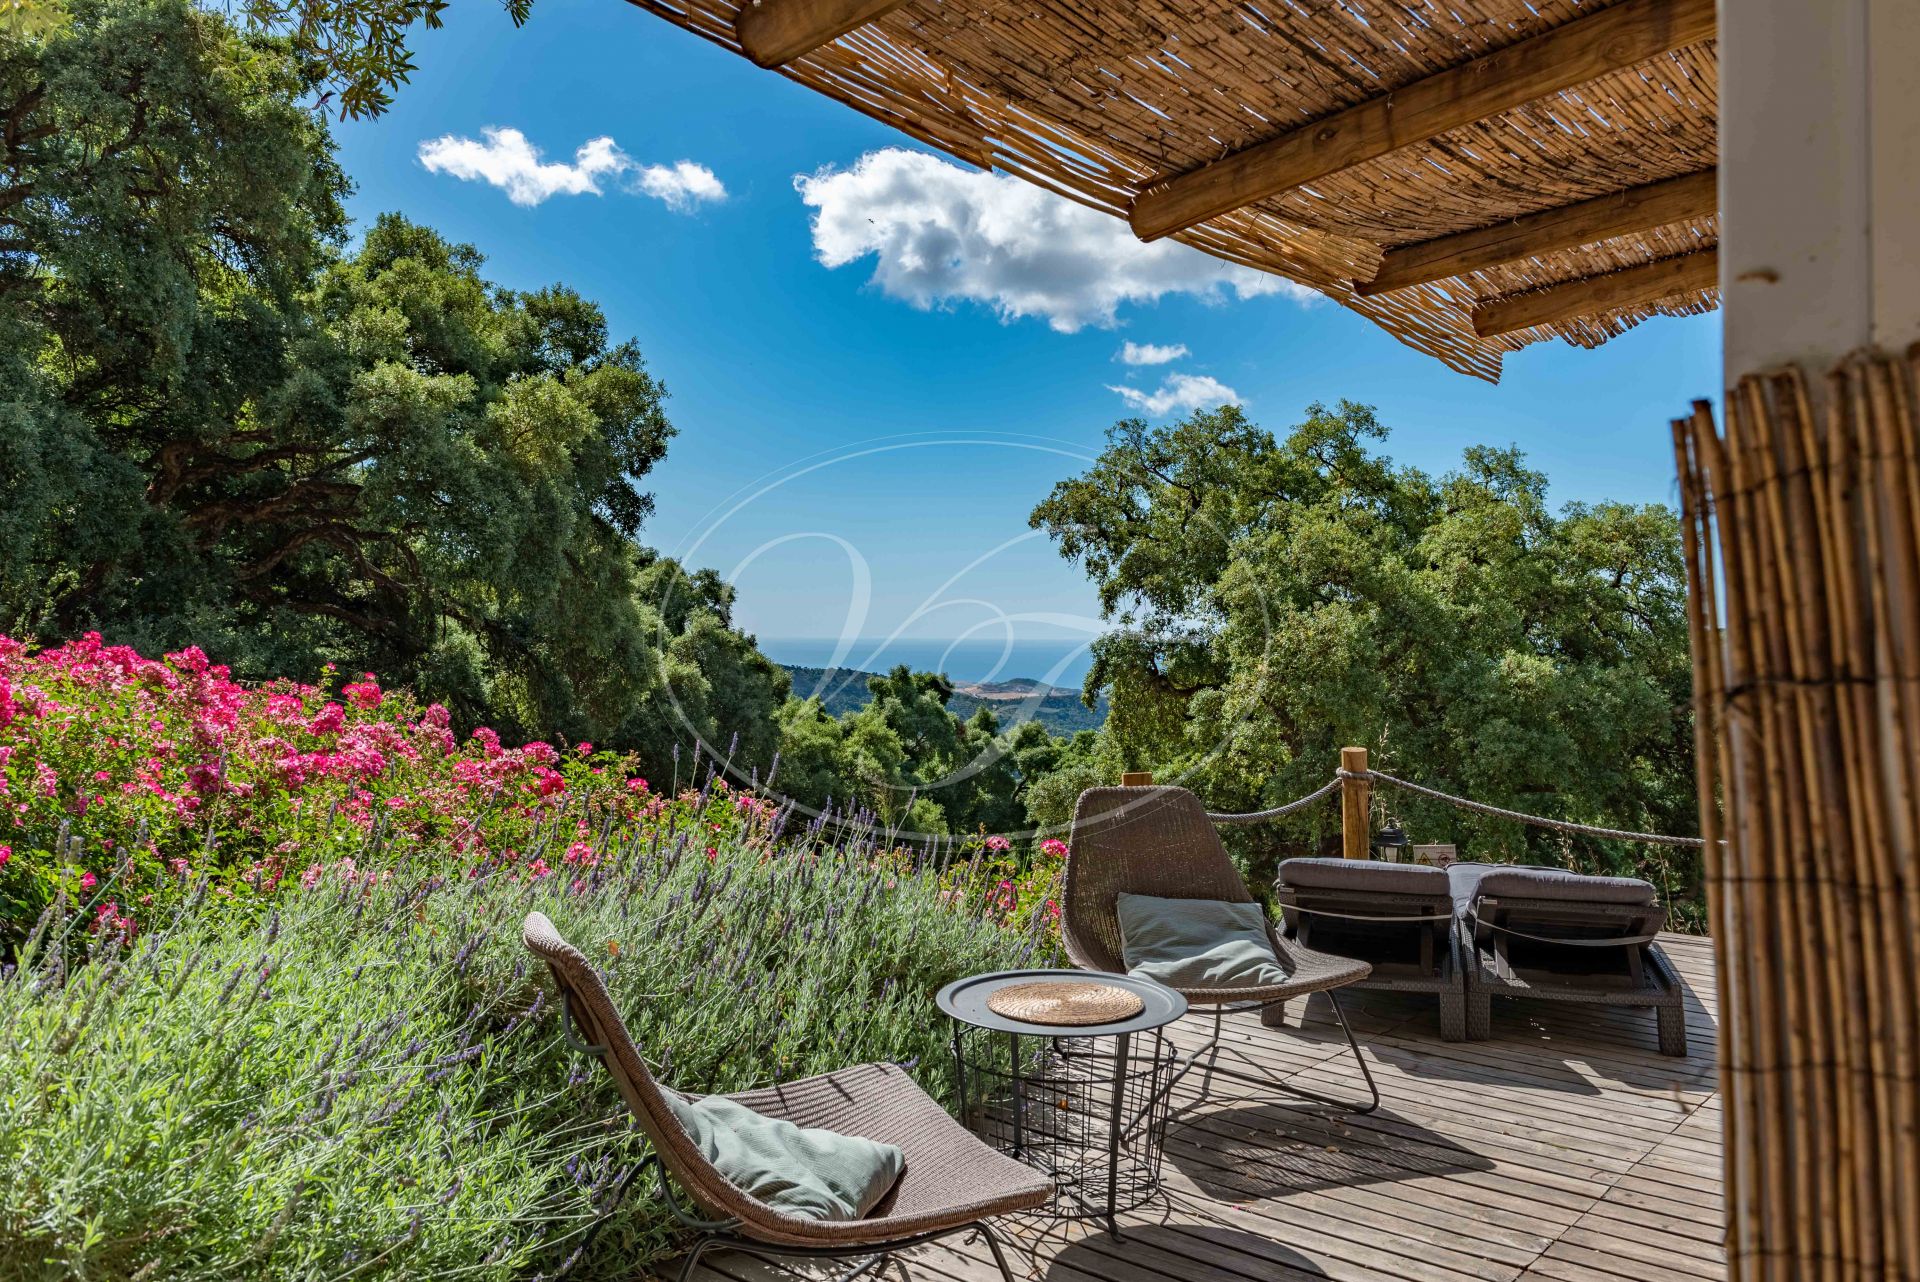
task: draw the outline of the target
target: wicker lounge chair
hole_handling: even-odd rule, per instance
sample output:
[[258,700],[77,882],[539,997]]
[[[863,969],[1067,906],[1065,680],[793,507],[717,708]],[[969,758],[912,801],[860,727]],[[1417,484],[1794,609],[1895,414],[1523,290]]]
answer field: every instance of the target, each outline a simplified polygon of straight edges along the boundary
[[1371,975],[1354,983],[1354,988],[1434,994],[1438,997],[1441,1038],[1461,1042],[1467,1035],[1461,942],[1455,927],[1455,908],[1446,871],[1434,867],[1334,858],[1292,858],[1281,863],[1275,894],[1287,935],[1301,945],[1370,963]]
[[[1098,787],[1081,794],[1076,810],[1066,871],[1062,925],[1066,950],[1077,967],[1094,972],[1125,973],[1116,903],[1121,892],[1163,897],[1255,902],[1197,797],[1183,788],[1163,787]],[[1201,1099],[1206,1097],[1214,1074],[1280,1090],[1299,1097],[1365,1114],[1378,1107],[1380,1095],[1338,1001],[1336,989],[1366,978],[1369,964],[1323,953],[1284,938],[1268,924],[1269,941],[1288,978],[1284,984],[1241,988],[1179,989],[1192,1008],[1211,1008],[1213,1025],[1210,1041],[1181,1059],[1171,1079],[1176,1083],[1205,1058]],[[1288,999],[1325,991],[1369,1092],[1370,1102],[1360,1105],[1313,1094],[1261,1072],[1243,1072],[1218,1065],[1224,1014],[1258,1009],[1265,1024],[1279,1025]]]
[[1490,1036],[1490,998],[1510,996],[1655,1009],[1659,1048],[1664,1055],[1684,1056],[1687,1052],[1682,982],[1655,940],[1666,919],[1653,885],[1640,879],[1585,876],[1553,868],[1459,863],[1448,869],[1464,951],[1468,1031],[1475,1040]]
[[[705,1253],[728,1248],[761,1257],[866,1258],[844,1277],[853,1278],[881,1269],[893,1253],[961,1231],[985,1239],[1006,1282],[1014,1282],[999,1241],[985,1221],[991,1217],[1036,1208],[1052,1197],[1052,1185],[1040,1172],[992,1150],[960,1125],[897,1065],[868,1064],[728,1097],[762,1114],[896,1145],[906,1154],[905,1168],[893,1188],[865,1219],[821,1221],[787,1215],[748,1195],[721,1175],[696,1148],[665,1104],[663,1086],[654,1079],[594,968],[536,911],[523,922],[526,947],[547,962],[563,1000],[563,1019],[578,1027],[583,1045],[569,1028],[569,1040],[604,1063],[653,1148],[639,1169],[655,1166],[664,1198],[677,1221],[699,1234],[679,1273],[682,1282],[691,1277]],[[676,1183],[692,1202],[688,1207],[673,1191]]]

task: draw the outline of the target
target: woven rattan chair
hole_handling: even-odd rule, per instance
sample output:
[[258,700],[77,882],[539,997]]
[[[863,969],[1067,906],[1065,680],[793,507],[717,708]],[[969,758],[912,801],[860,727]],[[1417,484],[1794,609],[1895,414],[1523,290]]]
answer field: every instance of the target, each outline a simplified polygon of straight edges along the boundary
[[[1077,967],[1094,972],[1125,973],[1116,902],[1122,892],[1160,897],[1256,902],[1225,850],[1199,799],[1185,788],[1161,787],[1099,787],[1083,792],[1076,808],[1066,872],[1062,925],[1066,950]],[[1205,1059],[1201,1099],[1205,1099],[1215,1074],[1361,1113],[1371,1112],[1380,1102],[1379,1092],[1343,1012],[1335,990],[1366,978],[1371,970],[1366,962],[1325,954],[1284,938],[1268,923],[1269,942],[1288,977],[1285,983],[1268,986],[1179,990],[1197,1014],[1210,1009],[1213,1025],[1209,1041],[1181,1059],[1172,1077],[1176,1083]],[[1324,991],[1368,1088],[1370,1102],[1361,1105],[1317,1095],[1260,1072],[1245,1072],[1218,1065],[1223,1016],[1237,1011],[1260,1011],[1263,1023],[1279,1026],[1287,1000]]]
[[679,1223],[699,1234],[678,1275],[686,1282],[709,1251],[728,1248],[764,1258],[798,1256],[862,1261],[843,1277],[850,1280],[882,1268],[894,1252],[957,1233],[974,1233],[986,1241],[1006,1282],[1014,1282],[999,1241],[985,1221],[991,1217],[1035,1208],[1049,1201],[1053,1186],[1040,1172],[992,1150],[959,1124],[897,1065],[868,1064],[727,1097],[765,1115],[896,1145],[905,1153],[905,1168],[891,1191],[864,1220],[828,1222],[787,1215],[734,1186],[707,1161],[669,1110],[663,1093],[626,1028],[596,970],[536,911],[523,922],[523,939],[528,948],[547,963],[558,988],[571,1042],[604,1063],[653,1148],[639,1169],[655,1166],[665,1202]]

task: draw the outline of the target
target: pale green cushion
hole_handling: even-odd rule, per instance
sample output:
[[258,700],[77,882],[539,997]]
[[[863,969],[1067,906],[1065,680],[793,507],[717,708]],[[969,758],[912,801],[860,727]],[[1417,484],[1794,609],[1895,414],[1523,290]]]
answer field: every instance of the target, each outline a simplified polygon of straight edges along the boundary
[[1118,895],[1116,908],[1122,939],[1123,959],[1131,976],[1157,981],[1167,987],[1182,990],[1258,987],[1285,983],[1289,977],[1279,964],[1268,938],[1264,916],[1258,904],[1194,899],[1172,899],[1124,893]]
[[885,1197],[904,1169],[904,1154],[897,1146],[817,1128],[802,1128],[788,1121],[767,1117],[723,1096],[712,1096],[687,1103],[669,1091],[663,1092],[674,1115],[710,1163],[732,1183],[760,1201],[790,1216],[836,1222],[862,1218]]

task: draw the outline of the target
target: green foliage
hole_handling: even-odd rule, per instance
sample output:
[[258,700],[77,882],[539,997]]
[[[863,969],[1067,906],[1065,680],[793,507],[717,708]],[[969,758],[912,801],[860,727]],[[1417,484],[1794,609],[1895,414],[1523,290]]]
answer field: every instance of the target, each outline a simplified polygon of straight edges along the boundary
[[[1227,406],[1158,430],[1134,419],[1115,426],[1105,452],[1083,476],[1059,484],[1032,516],[1088,572],[1119,632],[1099,643],[1088,689],[1112,692],[1104,761],[1190,781],[1216,809],[1252,809],[1292,799],[1326,782],[1343,744],[1367,745],[1378,768],[1498,804],[1580,821],[1685,834],[1694,826],[1688,660],[1677,520],[1665,507],[1603,504],[1547,511],[1544,479],[1513,450],[1470,448],[1460,469],[1436,480],[1370,450],[1387,432],[1368,407],[1345,403],[1332,410],[1317,405],[1281,440]],[[1699,867],[1691,854],[1546,839],[1535,831],[1383,790],[1375,794],[1423,841],[1456,841],[1474,859],[1527,859],[1648,873],[1678,896],[1694,893]],[[1318,814],[1274,829],[1256,860],[1329,836]]]
[[[511,738],[592,738],[645,751],[657,770],[677,742],[742,740],[741,761],[765,769],[775,752],[771,715],[786,697],[786,681],[730,625],[727,592],[710,574],[688,576],[635,543],[652,501],[639,486],[672,437],[661,388],[631,342],[613,341],[601,310],[565,287],[513,292],[486,280],[481,255],[393,214],[377,219],[354,252],[342,252],[344,180],[322,122],[296,104],[305,73],[279,46],[240,38],[224,20],[180,0],[76,0],[68,20],[40,40],[0,46],[0,114],[10,121],[0,191],[0,410],[0,631],[67,637],[91,628],[150,652],[202,645],[247,679],[317,670],[325,660],[408,684],[449,705],[459,726],[491,723]],[[331,21],[349,10],[302,6],[299,21]]]
[[[672,1084],[697,1092],[743,1089],[869,1060],[904,1060],[932,1091],[950,1095],[950,1056],[931,994],[956,976],[1048,960],[1030,937],[949,901],[938,881],[862,844],[834,850],[797,842],[729,838],[708,851],[698,807],[650,833],[617,828],[599,836],[594,870],[574,885],[497,870],[469,878],[426,877],[433,861],[416,858],[390,880],[368,874],[381,865],[377,845],[358,850],[358,869],[282,895],[272,913],[216,913],[203,888],[171,924],[124,943],[110,931],[87,936],[87,908],[51,919],[0,987],[0,1282],[69,1278],[520,1278],[563,1269],[645,1146],[601,1068],[565,1050],[546,978],[517,940],[522,915],[538,908],[602,965],[636,1038]],[[624,1277],[671,1247],[664,1209],[645,1186],[636,1188],[572,1277]],[[70,965],[71,941],[92,939],[84,964]]]
[[[413,27],[438,30],[448,0],[238,0],[225,0],[224,8],[235,10],[251,29],[280,36],[299,59],[311,80],[325,89],[314,105],[325,109],[337,98],[341,118],[377,118],[391,105],[393,91],[407,82],[416,68],[408,41]],[[533,0],[500,0],[514,27],[523,26],[531,14]]]
[[922,835],[1006,833],[1025,827],[1026,791],[1052,766],[1062,743],[1036,722],[1026,722],[1003,734],[992,710],[981,704],[964,721],[949,707],[954,685],[943,676],[898,666],[886,675],[868,678],[868,703],[836,717],[828,713],[818,697],[790,698],[777,716],[782,750],[777,784],[783,793],[811,807],[823,807],[831,800],[866,811],[889,828]]

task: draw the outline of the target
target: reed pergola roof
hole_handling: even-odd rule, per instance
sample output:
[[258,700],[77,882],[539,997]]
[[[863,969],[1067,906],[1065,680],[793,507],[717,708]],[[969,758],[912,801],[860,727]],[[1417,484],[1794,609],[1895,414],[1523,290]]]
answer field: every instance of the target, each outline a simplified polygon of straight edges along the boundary
[[1552,336],[1592,348],[1652,315],[1698,313],[1717,307],[1715,166],[1717,74],[1713,0],[1459,0],[1446,6],[1409,0],[634,0],[630,2],[819,90],[965,162],[1010,173],[1124,219],[1146,240],[1168,235],[1208,253],[1311,286],[1458,370],[1496,380],[1503,353]]

